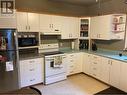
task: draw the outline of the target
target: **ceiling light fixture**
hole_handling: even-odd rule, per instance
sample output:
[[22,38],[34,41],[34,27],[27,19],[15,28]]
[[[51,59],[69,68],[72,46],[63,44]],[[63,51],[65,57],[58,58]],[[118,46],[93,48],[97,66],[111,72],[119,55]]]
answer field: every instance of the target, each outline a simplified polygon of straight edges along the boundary
[[95,1],[98,2],[98,0]]

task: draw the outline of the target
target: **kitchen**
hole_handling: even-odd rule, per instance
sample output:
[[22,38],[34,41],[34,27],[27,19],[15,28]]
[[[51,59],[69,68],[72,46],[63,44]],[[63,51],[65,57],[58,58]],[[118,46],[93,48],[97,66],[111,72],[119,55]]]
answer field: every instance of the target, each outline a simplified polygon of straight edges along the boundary
[[[60,3],[56,0],[43,0],[45,1],[38,0],[38,2],[34,0],[30,1],[20,0],[15,0],[15,6],[17,10],[14,15],[9,15],[9,17],[0,17],[1,22],[0,23],[0,41],[1,53],[0,51],[1,72],[4,72],[6,74],[0,73],[1,80],[0,93],[11,91],[18,89],[25,88],[31,86],[36,88],[40,90],[44,95],[57,94],[77,94],[72,91],[65,93],[66,90],[60,89],[53,92],[45,88],[51,89],[64,86],[66,89],[66,85],[60,85],[63,83],[70,80],[72,82],[76,78],[83,79],[88,77],[89,81],[88,83],[85,81],[79,84],[88,84],[88,88],[86,85],[77,85],[73,87],[82,86],[83,91],[91,89],[82,94],[82,91],[76,93],[81,93],[81,95],[95,94],[109,88],[110,89],[109,85],[121,90],[123,90],[115,94],[123,93],[127,92],[127,86],[126,88],[127,81],[125,73],[126,71],[126,44],[126,14],[126,10],[121,10],[127,7],[125,2],[110,0],[87,0],[82,4],[83,1],[68,2],[63,0]],[[14,80],[2,75],[7,75],[12,72],[16,78]],[[72,89],[71,86],[75,84],[78,80],[73,84],[67,85],[67,89],[68,88]],[[110,9],[112,4],[116,4],[112,10]],[[89,87],[93,85],[94,83],[94,87],[90,89]],[[118,9],[116,5],[121,5]],[[7,84],[14,85],[9,87]],[[15,51],[15,53],[11,53],[11,51]],[[50,88],[53,84],[54,88]],[[63,93],[59,92],[63,90]],[[9,82],[12,81],[12,84]],[[58,85],[56,87],[54,85]]]

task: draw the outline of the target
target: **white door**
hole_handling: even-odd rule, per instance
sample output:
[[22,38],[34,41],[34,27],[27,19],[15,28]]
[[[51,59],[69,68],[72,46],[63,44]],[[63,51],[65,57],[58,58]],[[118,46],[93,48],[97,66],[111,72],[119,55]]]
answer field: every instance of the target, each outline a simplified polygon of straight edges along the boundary
[[79,30],[79,18],[71,17],[70,20],[70,26],[69,24],[70,28],[70,33],[71,31],[70,36],[72,38],[78,38]]
[[39,14],[35,13],[28,13],[28,26],[29,32],[39,32]]
[[69,30],[70,26],[69,28],[70,17],[64,17],[62,18],[62,22],[61,35],[61,39],[70,39],[69,37],[70,31]]
[[119,88],[120,85],[119,81],[120,83],[120,68],[122,63],[119,61],[115,60],[111,60],[110,73],[110,84],[115,87]]
[[40,32],[42,33],[46,33],[44,32],[49,33],[51,33],[52,29],[51,31],[52,27],[51,20],[51,15],[48,15],[40,14]]
[[28,16],[26,12],[17,12],[17,26],[18,32],[28,32],[28,27],[27,24],[28,26],[27,18]]
[[126,92],[127,92],[127,73],[126,75],[127,71],[127,63],[125,62],[121,62],[121,66],[120,79],[120,89]]
[[91,18],[90,27],[90,35],[92,39],[98,39],[99,26],[98,24],[99,22],[99,18],[97,17],[93,17]]
[[84,60],[83,65],[84,69],[83,67],[83,72],[89,75],[91,74],[91,68],[90,70],[91,64],[91,55],[87,53],[84,53],[84,55],[83,60],[84,58],[83,62]]
[[104,82],[109,84],[109,80],[110,72],[110,63],[108,58],[102,57],[101,58],[102,62],[100,66],[101,70],[100,71],[100,80]]
[[62,16],[52,16],[52,29],[53,27],[52,32],[55,33],[61,33],[62,21]]
[[29,72],[28,68],[29,70],[28,66],[29,68],[28,61],[26,60],[22,60],[22,62],[21,60],[19,64],[20,68],[20,86],[23,87],[30,85],[29,84]]
[[75,55],[75,70],[74,68],[75,72],[76,73],[81,73],[82,71],[83,59],[83,53],[74,53]]

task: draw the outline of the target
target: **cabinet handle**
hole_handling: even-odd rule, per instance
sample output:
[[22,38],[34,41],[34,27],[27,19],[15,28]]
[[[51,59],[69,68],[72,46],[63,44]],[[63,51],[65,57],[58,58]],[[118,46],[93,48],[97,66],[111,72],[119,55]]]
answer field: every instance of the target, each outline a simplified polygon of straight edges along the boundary
[[54,27],[52,23],[52,29]]
[[32,79],[29,81],[34,81],[36,79]]
[[73,60],[69,60],[72,62],[73,62]]
[[96,70],[96,68],[93,68],[93,70]]
[[30,69],[30,71],[34,71],[36,69]]
[[110,64],[110,60],[108,60],[108,64]]
[[111,64],[112,66],[112,62],[111,60]]
[[58,31],[60,30],[56,30],[54,31]]
[[29,25],[29,29],[30,31],[30,27]]
[[36,61],[29,61],[29,63],[34,63]]
[[52,27],[50,23],[49,26],[50,29]]
[[101,38],[101,34],[99,34],[99,38]]
[[75,66],[70,66],[72,68]]
[[27,27],[26,25],[26,29],[27,31]]
[[96,59],[98,58],[94,56],[95,60]]
[[94,62],[92,63],[96,64],[98,63]]
[[96,74],[92,74],[95,76],[96,76]]

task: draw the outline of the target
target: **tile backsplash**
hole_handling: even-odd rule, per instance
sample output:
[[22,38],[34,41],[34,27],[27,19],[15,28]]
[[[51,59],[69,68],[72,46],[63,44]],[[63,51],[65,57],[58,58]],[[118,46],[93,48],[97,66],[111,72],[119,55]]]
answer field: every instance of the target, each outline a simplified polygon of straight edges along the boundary
[[58,43],[60,48],[70,48],[71,50],[72,41],[74,40],[67,40],[69,39],[65,40],[66,39],[62,40],[64,39],[59,39],[59,36],[56,36],[52,35],[54,36],[49,35],[51,36],[46,35],[46,36],[41,35],[40,40],[41,38],[41,44],[49,44]]

